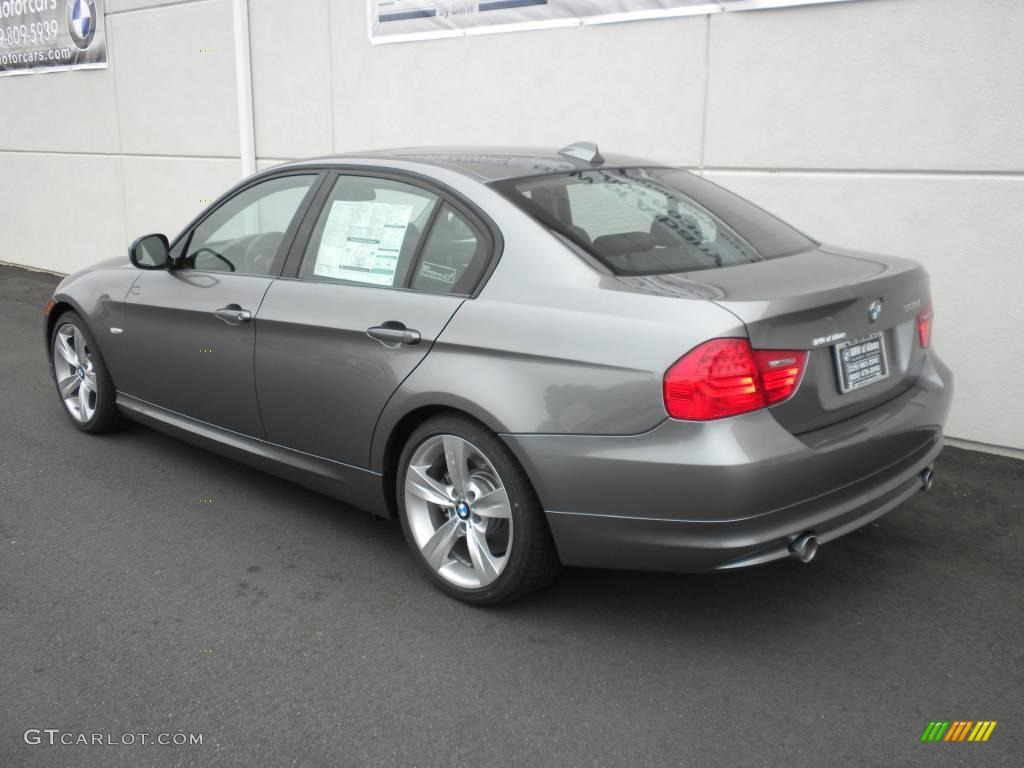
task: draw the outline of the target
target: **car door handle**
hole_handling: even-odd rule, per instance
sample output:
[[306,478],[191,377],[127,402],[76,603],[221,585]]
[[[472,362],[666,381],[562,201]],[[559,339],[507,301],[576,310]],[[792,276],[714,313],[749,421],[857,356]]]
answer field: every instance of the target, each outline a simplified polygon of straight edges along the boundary
[[381,342],[386,346],[395,347],[418,344],[421,340],[421,336],[418,331],[406,328],[404,324],[394,321],[388,321],[381,325],[369,328],[366,332],[368,336]]
[[213,315],[230,325],[238,325],[252,320],[252,313],[236,304],[230,304],[215,311]]

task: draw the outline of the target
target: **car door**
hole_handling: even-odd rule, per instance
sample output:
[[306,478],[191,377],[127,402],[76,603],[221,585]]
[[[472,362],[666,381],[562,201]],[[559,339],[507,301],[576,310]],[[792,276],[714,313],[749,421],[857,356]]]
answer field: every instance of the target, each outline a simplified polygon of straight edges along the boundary
[[368,468],[371,439],[376,422],[388,399],[428,352],[432,344],[483,274],[493,252],[493,240],[471,213],[440,191],[397,176],[343,173],[323,189],[318,217],[307,216],[283,275],[270,288],[256,317],[256,384],[268,441],[359,468]]
[[249,436],[264,437],[253,380],[254,318],[274,277],[279,273],[302,212],[315,193],[319,175],[305,171],[262,179],[236,192],[191,227],[174,246],[175,266],[167,271],[143,271],[130,290],[126,305],[125,340],[129,363],[119,382],[119,390],[167,409]]

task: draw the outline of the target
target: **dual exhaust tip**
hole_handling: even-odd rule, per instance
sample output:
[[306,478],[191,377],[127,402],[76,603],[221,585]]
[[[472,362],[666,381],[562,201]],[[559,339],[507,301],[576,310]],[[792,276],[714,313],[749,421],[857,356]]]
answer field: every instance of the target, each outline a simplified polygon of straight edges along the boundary
[[[790,556],[803,563],[809,563],[815,558],[819,548],[819,542],[813,533],[808,532],[798,536],[795,540],[790,543],[788,548]],[[934,482],[935,473],[932,465],[921,472],[920,477],[922,490],[926,491],[930,490]]]

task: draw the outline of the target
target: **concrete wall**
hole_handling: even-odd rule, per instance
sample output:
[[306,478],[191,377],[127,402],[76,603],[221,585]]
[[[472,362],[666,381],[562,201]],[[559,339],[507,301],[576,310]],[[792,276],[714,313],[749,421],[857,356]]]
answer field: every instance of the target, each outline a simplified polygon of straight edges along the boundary
[[0,129],[0,207],[4,222],[0,243],[0,259],[64,273],[124,251],[130,238],[148,231],[175,231],[201,208],[202,200],[214,197],[238,179],[238,125],[230,0],[209,0],[171,5],[152,1],[108,0],[105,19],[111,67],[99,70],[0,77],[0,101],[4,106]]
[[[959,376],[949,434],[967,440],[1024,450],[1024,400],[1012,396],[1024,377],[1024,346],[1017,339],[1024,285],[1024,75],[1024,4],[1011,0],[864,0],[841,4],[375,46],[369,45],[363,0],[249,0],[253,94],[258,168],[286,159],[353,149],[440,143],[554,145],[592,138],[605,147],[691,167],[749,197],[826,242],[919,258],[933,274],[937,346]],[[108,70],[0,78],[0,102],[8,119],[0,120],[0,179],[0,206],[6,225],[0,231],[0,259],[65,272],[122,250],[136,233],[175,230],[238,177],[240,166],[230,0],[107,0],[111,66]]]

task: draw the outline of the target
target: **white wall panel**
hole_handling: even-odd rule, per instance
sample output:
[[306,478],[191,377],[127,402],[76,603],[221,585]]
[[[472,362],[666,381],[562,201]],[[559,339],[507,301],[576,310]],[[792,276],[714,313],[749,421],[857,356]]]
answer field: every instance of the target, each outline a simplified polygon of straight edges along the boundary
[[823,242],[917,259],[925,265],[931,276],[935,308],[934,345],[941,358],[953,368],[956,377],[954,406],[948,426],[950,436],[1024,450],[1024,400],[1018,396],[1024,371],[1020,330],[1024,323],[1024,261],[1019,254],[1024,235],[1024,178],[909,175],[897,176],[730,172],[706,174],[709,178],[762,205]]
[[423,43],[369,46],[364,2],[333,4],[335,146],[338,151],[395,146],[442,144],[485,144],[560,146],[579,140],[595,140],[606,149],[657,156],[663,160],[685,164],[698,162],[703,118],[706,19],[700,17],[437,40]]
[[[110,14],[149,8],[171,4],[182,4],[186,2],[209,2],[209,0],[106,0],[105,7],[107,14]],[[273,2],[278,0],[270,0]]]
[[268,169],[288,161],[281,159],[277,159],[257,158],[256,167],[258,172]]
[[330,33],[328,21],[328,0],[296,0],[292,2],[250,2],[251,59],[257,154],[268,157],[304,157],[329,154],[332,146],[331,105]]
[[105,153],[117,153],[119,148],[113,71],[109,69],[90,70],[9,76],[0,80],[0,149]]
[[772,11],[718,14],[712,17],[707,165],[773,168],[1024,170],[1024,64],[1021,53],[1024,36],[1024,4],[1018,0],[870,0]]
[[58,272],[69,273],[111,256],[126,253],[119,157],[0,152],[0,209],[3,225],[0,231],[0,260]]
[[[287,158],[366,148],[438,144],[560,145],[580,139],[595,139],[603,148],[708,169],[708,174],[822,238],[842,245],[919,258],[932,273],[936,303],[936,347],[958,375],[950,435],[1024,450],[1024,405],[1007,395],[1006,382],[1024,378],[1015,331],[1022,322],[1024,216],[1024,4],[1015,0],[869,0],[798,8],[370,47],[363,0],[249,0],[252,66],[258,169]],[[67,272],[124,250],[130,238],[156,230],[173,237],[190,218],[239,179],[239,147],[231,0],[106,0],[110,69],[0,78],[0,213],[7,224],[0,239],[0,260]]]
[[162,232],[171,240],[202,210],[213,200],[219,197],[239,180],[239,160],[156,157],[125,157],[124,162],[124,175],[126,210],[126,224],[129,240],[148,233]]
[[231,4],[228,0],[212,0],[208,2],[189,3],[108,16],[107,22],[112,31],[111,61],[117,80],[122,149],[125,153],[138,154],[238,156],[239,138]]

